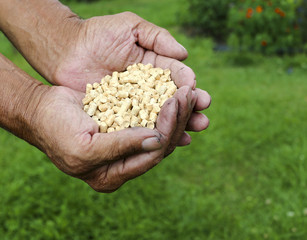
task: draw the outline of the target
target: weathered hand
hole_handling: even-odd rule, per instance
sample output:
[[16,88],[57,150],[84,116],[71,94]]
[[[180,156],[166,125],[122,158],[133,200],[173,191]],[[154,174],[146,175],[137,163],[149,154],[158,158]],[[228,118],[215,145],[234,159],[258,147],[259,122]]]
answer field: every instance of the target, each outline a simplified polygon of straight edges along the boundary
[[[187,86],[192,88],[196,98],[195,111],[199,111],[207,108],[210,104],[211,99],[207,92],[195,88],[196,83],[195,79],[195,75],[191,69],[179,61],[187,58],[187,51],[165,30],[150,23],[130,12],[110,16],[96,17],[86,20],[77,20],[79,23],[70,28],[74,32],[70,34],[64,34],[69,38],[64,41],[69,43],[65,51],[61,56],[52,79],[56,84],[69,87],[80,91],[84,91],[86,83],[100,81],[101,77],[116,71],[123,71],[127,66],[137,62],[141,62],[145,64],[150,63],[157,67],[170,68],[172,72],[172,78],[178,87]],[[202,114],[196,112],[192,114],[187,126],[187,130],[194,131],[200,131],[208,127],[209,122],[207,118]],[[184,132],[184,128],[176,131],[181,136],[184,134],[179,143],[180,137],[177,137],[177,143],[174,144],[184,145],[189,143],[187,134]]]
[[[192,87],[196,100],[194,111],[201,111],[210,105],[210,96],[204,91],[195,88],[196,83],[194,74],[191,69],[179,61],[187,58],[187,52],[167,31],[148,22],[132,13],[123,13],[115,15],[98,17],[82,20],[57,0],[35,0],[24,2],[15,0],[1,2],[0,28],[8,37],[36,70],[50,82],[57,85],[66,86],[79,91],[84,91],[86,83],[99,81],[105,75],[115,71],[122,71],[129,65],[136,62],[151,63],[155,66],[165,68],[170,68],[172,72],[172,77],[178,87],[187,86]],[[209,122],[205,116],[196,112],[192,114],[185,130],[200,131],[206,128]],[[172,145],[184,145],[189,143],[189,136],[181,129],[177,129],[177,142],[174,141]],[[179,101],[179,109],[183,107]]]
[[[187,145],[191,141],[189,136],[183,130],[200,131],[208,127],[208,119],[203,115],[194,111],[201,111],[210,105],[210,96],[204,91],[195,88],[196,83],[194,72],[180,61],[187,57],[187,52],[167,31],[154,25],[131,13],[123,13],[111,16],[97,17],[86,20],[81,20],[57,0],[39,0],[25,1],[12,0],[1,2],[0,28],[35,69],[50,82],[60,86],[48,87],[42,86],[21,72],[18,80],[12,82],[3,80],[8,86],[4,86],[4,94],[7,94],[6,88],[15,95],[16,88],[22,93],[23,98],[16,97],[16,101],[8,102],[11,108],[3,107],[4,113],[12,116],[0,118],[3,126],[44,151],[61,170],[71,175],[82,179],[98,191],[107,192],[115,190],[125,182],[147,171],[175,149],[176,145]],[[156,67],[169,68],[172,72],[172,77],[179,89],[172,99],[165,103],[159,115],[156,129],[135,128],[107,134],[99,133],[97,124],[82,110],[81,102],[86,83],[99,81],[105,75],[115,71],[121,71],[134,62],[151,63]],[[17,106],[25,106],[16,114],[10,114]],[[21,80],[27,79],[24,87],[20,88]],[[13,74],[10,70],[4,74]]]
[[[31,142],[45,152],[57,167],[64,172],[70,175],[81,179],[88,183],[95,190],[101,192],[111,192],[117,189],[125,182],[142,174],[160,162],[168,153],[173,140],[176,136],[176,129],[180,128],[184,128],[194,104],[191,89],[184,87],[178,90],[178,94],[183,98],[172,98],[167,101],[162,108],[157,122],[157,126],[155,130],[144,128],[132,128],[110,133],[99,133],[98,125],[82,110],[82,105],[81,100],[85,94],[66,87],[51,87],[45,92],[40,101],[32,118],[32,124],[35,128],[34,138]],[[181,101],[181,105],[186,106],[187,112],[180,112],[178,101]],[[177,115],[184,115],[185,118],[178,119]]]

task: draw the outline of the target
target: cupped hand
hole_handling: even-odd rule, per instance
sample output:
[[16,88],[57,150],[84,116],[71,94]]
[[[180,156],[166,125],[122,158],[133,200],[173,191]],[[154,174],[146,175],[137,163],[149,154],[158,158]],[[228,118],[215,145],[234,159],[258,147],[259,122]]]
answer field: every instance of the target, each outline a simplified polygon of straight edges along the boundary
[[[67,46],[65,52],[62,53],[52,76],[54,82],[59,85],[66,86],[79,91],[84,91],[86,84],[100,81],[102,77],[115,71],[122,71],[129,65],[140,62],[145,64],[150,63],[155,67],[168,68],[172,71],[172,78],[178,87],[187,86],[192,88],[196,103],[194,110],[186,126],[186,130],[191,131],[201,131],[207,128],[209,124],[208,118],[204,115],[197,112],[205,109],[210,106],[211,99],[208,93],[200,89],[195,89],[196,83],[194,72],[188,67],[180,61],[185,59],[188,55],[187,51],[170,35],[168,31],[144,20],[133,13],[126,12],[120,14],[90,18],[86,20],[77,19],[72,27],[68,28],[73,32],[65,34]],[[184,129],[177,129],[177,142],[172,145],[185,145],[190,142],[188,134],[184,133]]]
[[189,87],[182,87],[177,91],[177,95],[165,102],[158,117],[156,128],[153,130],[145,128],[132,128],[110,133],[99,133],[99,128],[95,121],[90,118],[83,110],[81,101],[85,94],[66,87],[50,87],[42,97],[38,106],[32,119],[33,126],[36,126],[34,135],[35,139],[34,144],[47,154],[48,156],[59,169],[70,175],[81,179],[88,183],[95,190],[101,192],[111,192],[120,187],[123,183],[144,173],[156,165],[168,154],[173,150],[172,142],[177,138],[176,131],[185,127],[196,101]]

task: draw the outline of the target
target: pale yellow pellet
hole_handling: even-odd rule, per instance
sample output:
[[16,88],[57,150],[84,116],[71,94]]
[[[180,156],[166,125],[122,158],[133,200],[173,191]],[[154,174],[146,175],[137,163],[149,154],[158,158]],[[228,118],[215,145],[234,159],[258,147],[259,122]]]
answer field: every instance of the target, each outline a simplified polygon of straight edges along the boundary
[[153,110],[153,104],[149,104],[151,103],[144,105],[146,106],[146,110],[150,112],[151,111]]
[[130,124],[131,127],[135,127],[138,126],[139,122],[138,117],[134,116],[132,116]]
[[116,106],[115,107],[114,105],[113,110],[116,115],[120,110],[120,107]]
[[109,127],[113,125],[111,124],[113,124],[115,119],[115,115],[109,115],[105,122]]
[[108,126],[105,122],[100,122],[99,127],[100,132],[105,133],[107,132]]
[[166,95],[162,95],[159,100],[159,104],[161,108],[162,107],[164,103],[168,100],[168,96]]
[[145,110],[140,110],[139,115],[142,120],[144,120],[148,119],[149,115],[148,117],[148,112]]
[[143,127],[147,127],[146,126],[148,122],[146,119],[143,119],[141,123],[142,128]]
[[130,113],[132,112],[123,114],[123,116],[122,116],[124,120],[125,121],[126,121],[130,122],[132,114]]
[[91,84],[87,84],[86,87],[86,92],[87,94],[90,93],[90,92],[93,88]]
[[137,116],[139,113],[141,109],[139,106],[134,106],[131,111],[131,114],[135,116]]
[[115,72],[102,78],[100,83],[86,84],[86,95],[82,100],[84,111],[88,113],[97,123],[101,132],[111,132],[130,127],[138,127],[140,126],[154,129],[158,114],[162,106],[167,99],[173,96],[177,89],[170,77],[171,71],[168,69],[155,68],[150,64],[145,65],[140,63],[128,66],[126,71],[120,73]]
[[92,97],[92,99],[96,98],[99,94],[96,90],[90,90],[90,94],[89,92],[90,97]]
[[162,85],[158,90],[158,92],[161,96],[162,95],[166,92],[167,88],[167,86],[166,85]]
[[132,100],[132,106],[135,107],[133,106],[138,106],[139,104],[139,103],[138,99],[134,98]]
[[156,104],[153,104],[153,107],[152,112],[155,113],[159,113],[161,108],[160,107],[158,103],[154,103]]
[[106,116],[108,117],[112,115],[114,115],[114,110],[112,109],[108,109],[105,113]]
[[154,121],[148,121],[146,127],[152,129],[156,128],[155,127],[155,125]]
[[157,113],[151,112],[149,116],[149,120],[153,122],[156,122],[157,118]]
[[96,89],[100,86],[99,83],[95,82],[94,84],[93,82],[93,88]]
[[124,91],[120,91],[117,93],[117,97],[120,98],[127,98],[129,95],[129,93]]
[[85,105],[83,109],[86,113],[87,112],[89,108],[89,105]]
[[176,92],[177,88],[175,84],[171,83],[169,84],[167,84],[167,91],[165,93],[166,95],[171,96]]
[[146,104],[150,102],[151,96],[149,95],[145,95],[144,97],[143,95],[142,103]]
[[108,98],[104,96],[101,94],[100,96],[99,94],[99,99],[101,103],[107,103],[108,99]]
[[104,92],[101,86],[100,86],[96,89],[97,91],[97,92],[101,94],[102,93]]
[[90,116],[93,116],[95,113],[97,108],[97,104],[93,102],[90,102],[89,104],[89,108],[87,112]]
[[112,127],[110,127],[109,129],[108,127],[107,133],[110,133],[115,131],[116,130]]
[[101,80],[101,84],[105,84],[104,85],[108,84],[111,78],[111,76],[110,75],[107,75]]
[[124,128],[128,128],[130,125],[130,121],[124,121],[121,126]]
[[99,121],[99,118],[97,116],[93,116],[92,119],[97,122]]
[[107,111],[109,107],[108,104],[100,104],[98,107],[98,109],[102,112],[103,112]]
[[119,112],[117,113],[121,115],[122,115],[130,108],[132,101],[129,99],[125,99],[124,103],[123,103]]
[[107,115],[106,117],[105,113],[100,113],[99,115],[98,113],[98,117],[102,123],[104,121],[107,119]]
[[82,105],[86,105],[89,104],[92,100],[93,98],[91,96],[87,95],[83,98],[82,103],[84,104]]
[[116,117],[114,120],[114,123],[115,121],[117,125],[120,126],[123,124],[124,120],[123,118],[119,116],[120,117]]

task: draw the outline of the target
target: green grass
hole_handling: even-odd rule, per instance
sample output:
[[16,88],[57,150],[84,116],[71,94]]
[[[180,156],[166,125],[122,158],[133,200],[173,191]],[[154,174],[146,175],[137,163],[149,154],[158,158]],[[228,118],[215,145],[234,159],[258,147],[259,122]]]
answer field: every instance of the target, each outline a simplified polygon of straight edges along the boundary
[[[225,239],[240,240],[253,239],[307,239],[307,109],[307,71],[306,67],[307,57],[303,56],[278,58],[274,57],[251,56],[239,57],[234,54],[213,52],[211,40],[204,39],[191,39],[179,32],[177,24],[177,13],[182,7],[176,0],[155,1],[136,0],[132,1],[114,0],[101,3],[72,5],[72,9],[84,17],[130,10],[155,23],[169,29],[189,51],[190,55],[186,63],[194,69],[197,75],[198,87],[208,90],[213,99],[210,109],[205,112],[211,120],[210,128],[203,133],[193,134],[193,141],[190,146],[178,149],[169,157],[148,173],[126,184],[116,192],[111,194],[98,194],[81,181],[67,176],[58,170],[42,153],[4,130],[0,130],[0,238],[5,240],[20,239],[121,239],[125,240],[144,239],[216,240]],[[40,78],[11,47],[1,35],[0,40],[0,50],[18,65],[35,77]]]

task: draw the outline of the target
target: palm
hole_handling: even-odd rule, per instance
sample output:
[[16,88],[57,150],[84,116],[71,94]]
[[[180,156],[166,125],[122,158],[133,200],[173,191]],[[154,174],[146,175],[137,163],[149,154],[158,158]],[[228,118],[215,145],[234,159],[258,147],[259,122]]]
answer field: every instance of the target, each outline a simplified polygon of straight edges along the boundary
[[[180,59],[186,58],[186,51],[182,53],[181,47],[175,54],[171,49],[174,45],[167,45],[166,43],[171,44],[171,40],[175,41],[168,33],[162,32],[168,36],[167,41],[163,35],[158,33],[151,39],[146,35],[144,38],[145,31],[136,29],[140,24],[134,15],[118,14],[118,15],[98,17],[92,18],[84,21],[79,30],[77,35],[72,35],[66,50],[58,64],[57,70],[55,74],[55,82],[59,85],[66,86],[80,91],[84,91],[86,83],[99,81],[102,77],[115,71],[123,71],[127,66],[137,62],[152,63],[153,65],[165,68],[170,68],[175,74],[175,81],[179,79],[180,75],[185,78],[183,83],[177,82],[178,87],[185,85],[194,86],[194,80],[195,76],[193,71],[180,62],[172,58],[162,56],[173,55]],[[158,41],[159,35],[162,40]]]
[[[144,50],[136,45],[136,41],[132,31],[122,18],[113,18],[113,16],[105,16],[103,17],[88,19],[81,30],[82,39],[80,38],[74,42],[74,46],[71,46],[63,59],[56,77],[56,80],[59,85],[64,85],[79,90],[84,90],[85,83],[99,81],[102,77],[115,71],[122,71],[129,65],[135,62],[140,62],[142,59],[144,54]],[[121,27],[117,29],[112,28],[114,19]]]
[[[195,75],[191,69],[179,61],[187,57],[187,54],[171,35],[167,32],[141,19],[135,15],[123,13],[111,16],[96,17],[83,21],[78,30],[76,35],[72,34],[68,40],[69,44],[65,53],[63,53],[58,65],[54,80],[58,85],[65,86],[80,91],[84,91],[86,84],[100,81],[102,77],[115,71],[122,71],[129,65],[136,62],[149,63],[162,68],[170,68],[172,72],[172,78],[178,87],[188,86],[191,88],[195,88]],[[183,130],[201,131],[208,126],[208,119],[200,113],[192,113],[190,122],[186,118],[190,116],[191,111],[186,104],[187,88],[180,93],[175,95],[179,104],[179,112],[178,126],[174,137],[168,151],[169,154],[177,145],[187,145],[190,141],[190,137]],[[196,89],[195,91],[198,96],[195,100],[195,111],[202,110],[209,106],[210,97],[206,92]]]
[[[67,174],[83,179],[92,187],[98,191],[113,191],[126,181],[139,175],[146,171],[162,160],[167,151],[176,126],[177,109],[172,105],[163,108],[159,117],[156,130],[141,128],[128,129],[116,132],[105,134],[99,133],[98,126],[82,109],[81,99],[85,96],[83,93],[64,87],[52,87],[49,92],[45,95],[40,108],[38,118],[40,121],[39,137],[42,141],[41,146],[56,166]],[[161,136],[160,140],[163,146],[160,150],[145,153],[141,150],[136,148],[143,140],[147,136]]]

